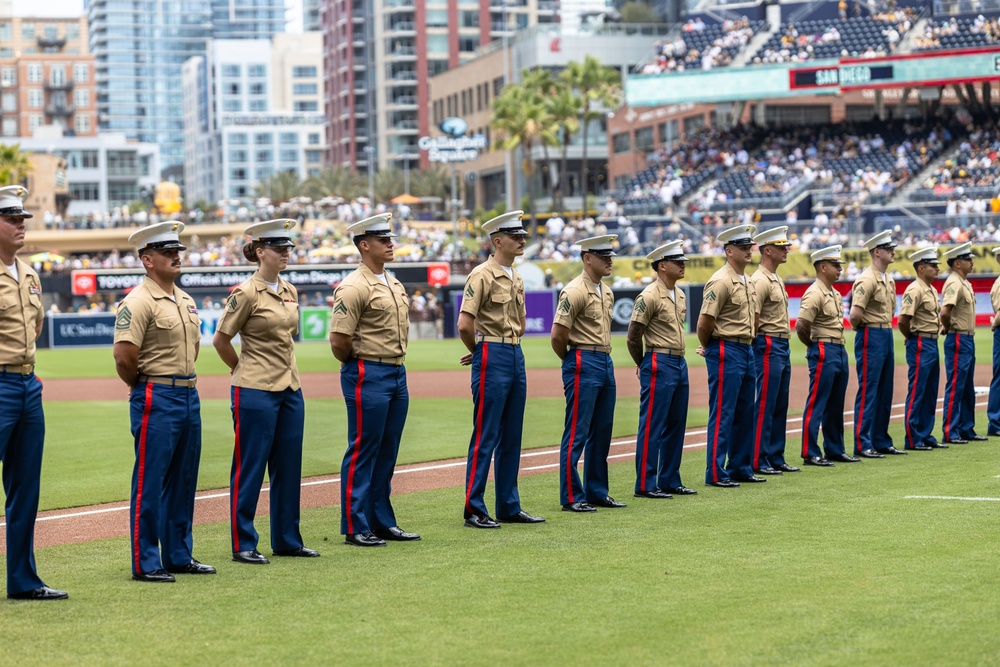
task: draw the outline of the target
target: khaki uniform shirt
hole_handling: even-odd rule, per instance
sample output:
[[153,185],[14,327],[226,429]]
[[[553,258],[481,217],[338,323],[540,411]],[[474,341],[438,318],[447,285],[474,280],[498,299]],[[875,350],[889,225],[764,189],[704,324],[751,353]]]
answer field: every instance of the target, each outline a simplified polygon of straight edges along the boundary
[[295,288],[279,276],[277,294],[268,286],[258,271],[231,293],[216,329],[229,336],[241,335],[241,349],[238,363],[233,372],[231,384],[235,386],[266,391],[298,390],[301,386],[295,357],[293,336],[298,332],[298,296]]
[[173,299],[148,276],[123,299],[118,309],[115,325],[114,343],[129,342],[139,347],[138,372],[143,375],[170,377],[189,377],[195,375],[195,362],[200,336],[200,320],[195,302],[190,296],[175,286]]
[[788,308],[788,296],[782,279],[761,265],[750,278],[756,290],[760,310],[758,335],[783,335],[790,336],[790,326]]
[[717,271],[704,286],[704,294],[701,314],[716,317],[713,337],[744,337],[749,338],[754,336],[754,317],[758,310],[756,291],[749,277],[745,276],[746,285],[727,261],[725,266]]
[[674,294],[675,299],[671,299],[668,289],[661,280],[657,279],[647,286],[635,300],[631,321],[645,325],[644,342],[647,348],[670,348],[684,352],[687,315],[686,298],[683,290],[675,285]]
[[942,290],[943,297],[942,306],[953,305],[950,322],[951,331],[968,332],[975,329],[975,295],[971,283],[963,279],[953,271],[946,280]]
[[1000,276],[995,281],[991,288],[990,297],[994,313],[994,322],[991,329],[996,329],[1000,324],[1000,317],[996,317],[1000,312]]
[[559,296],[554,322],[569,329],[569,344],[574,345],[593,345],[611,347],[611,313],[614,302],[613,291],[603,283],[599,294],[596,286],[586,274],[582,274],[571,281],[561,292]]
[[940,314],[941,306],[938,293],[933,286],[925,283],[921,279],[916,279],[904,290],[900,315],[907,315],[911,317],[910,330],[915,334],[937,336],[940,329]]
[[389,285],[384,284],[366,265],[362,264],[347,276],[335,290],[331,327],[331,332],[352,336],[354,357],[376,358],[405,356],[409,329],[409,299],[401,282],[387,272],[384,274]]
[[801,299],[798,318],[811,323],[810,339],[814,341],[820,338],[830,338],[843,341],[844,335],[844,314],[842,297],[835,289],[827,288],[821,281],[817,280],[807,288]]
[[15,258],[18,277],[16,281],[11,273],[0,262],[0,365],[16,366],[35,363],[35,346],[37,325],[45,318],[41,300],[41,287],[38,275],[32,268],[19,259]]
[[522,336],[521,321],[526,315],[523,279],[517,271],[513,269],[513,281],[492,255],[488,261],[474,268],[468,276],[460,312],[469,314],[475,318],[475,329],[477,333],[485,336],[506,337],[518,337]]
[[873,267],[869,266],[858,276],[853,285],[852,307],[857,306],[862,308],[864,312],[861,322],[862,326],[882,324],[891,324],[896,305],[896,290],[894,280],[887,275],[880,273]]

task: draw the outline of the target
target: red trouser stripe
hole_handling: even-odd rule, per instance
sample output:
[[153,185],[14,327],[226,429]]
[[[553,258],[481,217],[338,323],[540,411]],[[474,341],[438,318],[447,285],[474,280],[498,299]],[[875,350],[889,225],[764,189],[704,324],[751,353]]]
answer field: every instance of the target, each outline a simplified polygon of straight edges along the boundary
[[240,544],[237,525],[238,507],[238,500],[241,472],[240,416],[239,405],[240,387],[234,387],[234,430],[235,434],[234,445],[234,466],[235,470],[231,492],[231,526],[233,550],[235,552],[240,551]]
[[713,482],[718,482],[718,467],[717,458],[718,442],[720,433],[723,404],[724,386],[724,359],[725,341],[719,340],[718,344],[719,348],[719,366],[717,382],[717,412],[716,416],[712,452],[713,461],[711,466]]
[[855,450],[859,452],[862,446],[861,439],[861,431],[863,420],[867,380],[868,342],[868,337],[869,329],[866,327],[863,334],[862,355],[862,361],[861,388],[860,386],[861,396],[860,407],[856,416],[855,433]]
[[352,515],[352,504],[353,482],[360,450],[363,430],[362,417],[363,413],[362,400],[362,388],[364,376],[364,360],[358,358],[358,378],[355,391],[356,411],[356,438],[354,444],[354,449],[349,467],[345,497],[348,534],[354,534]]
[[816,369],[810,389],[810,394],[803,423],[802,458],[808,458],[808,444],[810,425],[815,403],[822,377],[822,369],[825,352],[825,344],[822,342],[818,342],[818,360]]
[[472,513],[472,508],[470,502],[472,487],[478,460],[478,456],[482,434],[482,424],[485,396],[488,353],[489,345],[485,341],[481,343],[481,361],[480,382],[478,402],[478,407],[475,418],[475,442],[472,459],[469,469],[468,474],[466,498],[466,508],[468,512]]
[[765,347],[763,355],[763,374],[762,383],[759,400],[760,408],[758,416],[758,421],[755,433],[753,460],[753,469],[759,469],[759,456],[761,444],[762,430],[765,413],[768,403],[768,388],[769,366],[772,344],[772,336],[765,336]]
[[917,347],[915,360],[914,377],[910,392],[911,390],[910,400],[906,412],[906,432],[910,447],[915,447],[918,443],[914,442],[912,433],[911,420],[913,405],[919,382],[920,355],[921,355],[923,336],[917,336]]
[[137,489],[134,514],[133,541],[134,570],[138,575],[143,573],[140,564],[140,518],[144,481],[147,435],[153,395],[153,383],[147,383],[145,391],[145,400],[140,430],[138,458]]
[[572,424],[569,435],[566,468],[566,477],[568,492],[568,499],[570,503],[575,503],[572,484],[572,455],[573,445],[575,438],[578,417],[579,399],[580,379],[581,373],[582,351],[577,348],[575,356],[574,389],[574,398],[572,412]]
[[959,381],[959,364],[960,342],[960,334],[955,332],[954,339],[954,350],[952,370],[952,375],[951,390],[948,397],[947,416],[944,421],[944,432],[945,440],[951,440],[951,429],[950,427],[954,410],[954,403],[955,389]]
[[657,353],[651,353],[651,373],[649,391],[649,401],[647,409],[645,428],[643,443],[642,466],[640,477],[640,490],[644,492],[646,491],[645,483],[648,458],[649,440],[651,424],[651,418],[654,407],[655,388],[657,375]]

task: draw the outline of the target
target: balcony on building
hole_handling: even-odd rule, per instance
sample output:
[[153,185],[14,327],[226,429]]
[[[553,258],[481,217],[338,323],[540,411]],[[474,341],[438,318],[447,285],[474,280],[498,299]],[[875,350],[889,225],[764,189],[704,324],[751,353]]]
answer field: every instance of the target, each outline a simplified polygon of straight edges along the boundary
[[45,109],[45,113],[50,116],[62,117],[71,115],[76,111],[74,106],[61,103],[54,103],[46,106]]
[[386,54],[386,60],[389,62],[402,62],[415,61],[417,56],[415,47],[411,46],[397,46]]
[[65,37],[56,37],[40,35],[37,38],[37,44],[42,53],[49,53],[61,51],[66,44],[67,40]]
[[407,121],[402,121],[388,128],[388,135],[405,136],[416,136],[419,132],[419,127],[416,120],[405,120]]
[[387,30],[388,33],[393,36],[416,36],[416,27],[414,22],[410,21],[397,21],[391,22]]
[[560,4],[558,0],[538,0],[538,12],[557,12],[560,8]]
[[74,82],[71,80],[66,80],[59,82],[49,80],[44,83],[44,88],[49,91],[71,91],[74,86]]
[[417,76],[416,71],[407,69],[408,70],[400,70],[391,74],[387,83],[390,86],[413,86],[417,81]]
[[414,10],[416,4],[415,0],[386,0],[384,6],[385,13],[410,12]]

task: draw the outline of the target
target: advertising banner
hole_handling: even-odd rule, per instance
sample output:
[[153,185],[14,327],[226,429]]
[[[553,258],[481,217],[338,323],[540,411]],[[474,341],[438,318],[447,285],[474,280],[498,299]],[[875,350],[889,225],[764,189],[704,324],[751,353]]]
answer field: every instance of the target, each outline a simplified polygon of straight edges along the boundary
[[48,314],[49,348],[64,347],[97,347],[113,345],[115,318],[114,313],[102,313],[98,314]]
[[[555,291],[548,290],[525,293],[526,325],[525,335],[550,335],[554,316],[557,295]],[[457,290],[451,293],[452,302],[456,316],[460,312],[463,295],[461,291]]]
[[329,333],[330,317],[331,309],[327,307],[308,307],[304,308],[300,308],[300,339],[303,341],[323,341],[327,340]]

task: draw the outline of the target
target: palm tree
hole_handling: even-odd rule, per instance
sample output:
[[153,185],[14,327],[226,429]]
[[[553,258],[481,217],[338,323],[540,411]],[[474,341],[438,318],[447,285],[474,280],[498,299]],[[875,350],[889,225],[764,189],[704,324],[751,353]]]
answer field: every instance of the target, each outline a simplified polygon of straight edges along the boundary
[[274,173],[254,187],[256,197],[265,197],[271,200],[272,204],[279,205],[287,202],[293,198],[302,194],[303,185],[294,169]]
[[326,197],[338,197],[349,200],[362,196],[366,191],[366,184],[357,172],[343,167],[330,167],[323,170],[318,174],[308,179],[303,185],[303,193],[315,200],[322,199]]
[[561,217],[565,217],[565,196],[568,189],[567,156],[571,138],[580,128],[580,118],[582,110],[582,101],[568,85],[563,84],[559,86],[554,95],[545,98],[546,108],[554,123],[558,125],[561,146],[560,167],[559,165],[558,207]]
[[542,147],[544,163],[547,165],[549,177],[549,189],[554,193],[555,187],[552,179],[554,174],[558,174],[554,162],[550,159],[548,147],[559,145],[559,123],[549,111],[548,100],[557,94],[560,87],[559,83],[547,69],[535,69],[522,72],[522,85],[533,98],[542,103],[543,116],[539,136],[539,142]]
[[573,88],[581,98],[582,152],[581,185],[584,213],[587,209],[587,195],[589,171],[587,157],[588,126],[590,122],[601,117],[603,112],[594,108],[596,103],[610,109],[617,108],[621,95],[620,76],[614,69],[603,66],[597,58],[587,55],[583,63],[570,62],[561,74],[562,79]]
[[450,173],[444,168],[437,164],[433,164],[428,167],[419,169],[411,172],[411,194],[424,197],[438,197],[443,200],[449,197],[450,181]]
[[402,171],[395,167],[387,167],[379,170],[374,176],[374,195],[377,202],[388,204],[391,199],[403,193],[405,188],[404,183],[404,175]]
[[28,153],[21,151],[19,144],[8,145],[6,144],[0,144],[0,185],[10,185],[20,183],[23,178],[33,169],[28,156]]
[[523,156],[522,167],[527,178],[529,189],[529,213],[531,217],[533,235],[537,230],[537,220],[535,214],[535,181],[533,177],[535,168],[532,158],[532,151],[535,144],[540,141],[549,123],[543,100],[539,96],[522,85],[508,85],[494,101],[492,125],[498,137],[494,146],[504,150],[513,151],[520,146]]

